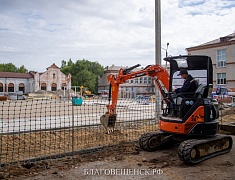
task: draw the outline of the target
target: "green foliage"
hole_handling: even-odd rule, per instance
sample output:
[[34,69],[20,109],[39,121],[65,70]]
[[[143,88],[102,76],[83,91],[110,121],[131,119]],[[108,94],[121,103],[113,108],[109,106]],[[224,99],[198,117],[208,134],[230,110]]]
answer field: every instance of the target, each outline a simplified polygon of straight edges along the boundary
[[0,64],[0,71],[5,72],[14,72],[27,73],[28,71],[24,66],[23,64],[20,68],[17,68],[14,64],[10,63],[5,63],[7,64],[2,63],[4,64]]
[[66,66],[67,62],[65,60],[62,60],[61,64],[62,62],[61,68],[64,68]]
[[77,60],[74,64],[71,59],[67,62],[64,60],[62,60],[61,70],[64,74],[68,75],[70,73],[72,76],[72,86],[83,86],[88,87],[89,90],[94,94],[96,94],[98,89],[98,76],[100,76],[103,74],[104,68],[97,62],[92,62],[84,59],[82,60]]
[[23,64],[19,69],[18,67],[18,72],[23,73],[27,73],[28,71],[24,66]]

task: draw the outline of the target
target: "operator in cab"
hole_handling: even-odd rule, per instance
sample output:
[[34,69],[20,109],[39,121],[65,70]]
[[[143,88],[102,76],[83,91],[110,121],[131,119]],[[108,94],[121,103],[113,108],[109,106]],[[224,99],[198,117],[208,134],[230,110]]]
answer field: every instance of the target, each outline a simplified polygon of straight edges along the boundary
[[173,101],[173,103],[171,105],[172,111],[170,115],[174,115],[173,116],[177,115],[177,112],[175,104],[175,99],[177,96],[177,94],[182,93],[186,93],[191,92],[191,93],[195,92],[198,87],[198,83],[189,73],[188,75],[188,71],[184,69],[181,69],[178,75],[176,76],[181,76],[184,81],[184,82],[181,88],[178,88],[174,90],[174,94],[172,95]]
[[175,93],[178,94],[178,93],[191,92],[195,92],[198,87],[198,83],[189,73],[188,75],[188,71],[184,69],[181,69],[178,75],[176,76],[181,76],[184,80],[184,82],[181,88],[179,88],[175,89]]

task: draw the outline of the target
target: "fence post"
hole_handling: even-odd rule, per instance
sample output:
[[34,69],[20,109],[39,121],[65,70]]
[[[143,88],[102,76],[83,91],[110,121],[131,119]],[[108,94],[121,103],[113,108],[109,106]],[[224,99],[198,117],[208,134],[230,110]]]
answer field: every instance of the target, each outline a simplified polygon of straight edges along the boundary
[[74,103],[73,99],[76,97],[72,97],[72,154],[74,154],[74,104],[73,101]]

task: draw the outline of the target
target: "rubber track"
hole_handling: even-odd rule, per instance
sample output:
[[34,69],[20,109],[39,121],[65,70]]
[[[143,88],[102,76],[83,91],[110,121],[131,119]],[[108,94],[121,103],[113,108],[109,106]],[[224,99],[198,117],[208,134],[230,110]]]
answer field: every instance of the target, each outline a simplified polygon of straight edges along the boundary
[[[227,153],[231,150],[232,146],[232,140],[231,136],[223,135],[216,135],[216,136],[211,138],[205,139],[190,139],[185,141],[181,143],[178,149],[178,153],[180,160],[186,162],[186,163],[195,164],[199,163],[207,159],[223,154]],[[228,148],[221,151],[215,152],[206,156],[200,157],[199,157],[192,159],[190,155],[191,155],[191,151],[195,146],[204,144],[214,142],[212,141],[221,140],[225,138],[228,138],[229,140],[229,146]]]
[[151,151],[149,152],[155,151],[157,147],[155,148],[150,148],[149,145],[149,139],[150,139],[155,136],[159,135],[163,135],[165,133],[161,132],[150,132],[148,133],[142,134],[139,139],[139,142],[140,148],[146,151]]

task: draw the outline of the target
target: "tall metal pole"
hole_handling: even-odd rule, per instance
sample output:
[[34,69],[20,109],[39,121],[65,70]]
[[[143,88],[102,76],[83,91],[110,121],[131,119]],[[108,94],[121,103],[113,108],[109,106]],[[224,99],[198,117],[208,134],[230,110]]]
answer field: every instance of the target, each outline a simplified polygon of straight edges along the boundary
[[[155,64],[161,65],[161,1],[159,0],[155,0]],[[158,121],[159,116],[160,112],[160,105],[161,99],[160,94],[157,88],[155,88],[155,98],[156,102],[155,107],[155,119]]]
[[160,65],[161,63],[161,1],[159,0],[155,0],[155,63]]

